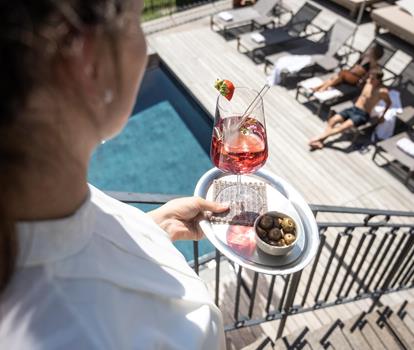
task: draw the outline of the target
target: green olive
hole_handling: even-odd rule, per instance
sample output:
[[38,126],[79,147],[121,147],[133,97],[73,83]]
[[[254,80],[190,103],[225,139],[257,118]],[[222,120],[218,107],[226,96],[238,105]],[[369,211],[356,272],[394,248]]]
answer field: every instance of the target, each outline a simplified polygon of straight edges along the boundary
[[282,228],[285,233],[290,233],[294,231],[295,227],[295,225],[292,219],[286,217],[282,220],[281,224]]
[[284,239],[281,239],[276,242],[276,246],[285,246],[286,244]]
[[287,245],[291,245],[296,239],[296,236],[290,233],[286,233],[284,236],[284,239]]

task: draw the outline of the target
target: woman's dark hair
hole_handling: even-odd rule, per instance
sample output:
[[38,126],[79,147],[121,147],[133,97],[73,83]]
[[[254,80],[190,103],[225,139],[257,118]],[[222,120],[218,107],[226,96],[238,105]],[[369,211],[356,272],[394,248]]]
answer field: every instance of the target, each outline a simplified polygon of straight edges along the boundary
[[[17,115],[23,110],[32,91],[47,78],[53,75],[50,64],[64,55],[65,48],[70,46],[71,42],[87,28],[100,26],[109,37],[113,36],[119,26],[118,20],[126,7],[129,0],[0,0],[0,152],[0,189],[14,189],[16,185],[15,175],[19,170],[16,165],[25,156],[16,149],[16,142],[10,137],[5,137],[16,123]],[[15,221],[8,209],[10,197],[4,196],[2,192],[0,199],[0,293],[4,291],[13,274],[18,248],[17,238],[14,231]]]

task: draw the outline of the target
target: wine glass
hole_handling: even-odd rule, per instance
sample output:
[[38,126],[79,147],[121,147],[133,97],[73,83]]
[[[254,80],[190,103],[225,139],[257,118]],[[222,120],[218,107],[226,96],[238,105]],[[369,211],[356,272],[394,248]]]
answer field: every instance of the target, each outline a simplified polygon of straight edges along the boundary
[[[222,191],[228,191],[220,195],[225,199],[232,198],[236,206],[239,213],[244,210],[244,205],[250,197],[259,195],[248,186],[241,183],[241,175],[255,172],[265,164],[268,156],[268,150],[263,103],[263,99],[257,91],[243,87],[236,87],[233,96],[230,101],[220,94],[217,99],[215,115],[215,120],[213,129],[210,153],[213,164],[218,168],[223,171],[237,176],[237,181],[234,189],[231,185]],[[255,202],[259,201],[263,202],[263,198],[255,198]]]

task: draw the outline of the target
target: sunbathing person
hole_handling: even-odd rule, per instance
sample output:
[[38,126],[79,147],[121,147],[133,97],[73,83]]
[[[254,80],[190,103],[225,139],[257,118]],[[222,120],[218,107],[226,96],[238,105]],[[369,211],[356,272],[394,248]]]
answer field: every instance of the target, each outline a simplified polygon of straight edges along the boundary
[[382,81],[383,73],[379,71],[377,72],[371,72],[363,89],[361,94],[356,101],[353,107],[348,108],[335,115],[328,120],[326,130],[319,136],[310,140],[309,144],[312,150],[317,149],[322,149],[324,146],[324,141],[329,137],[343,132],[348,129],[362,125],[368,122],[371,112],[380,100],[384,101],[386,105],[382,114],[378,121],[379,123],[383,122],[385,113],[391,105],[391,101],[388,93],[388,89],[382,85]]
[[351,85],[355,85],[363,83],[366,79],[370,71],[378,71],[379,69],[378,60],[384,55],[384,50],[382,46],[376,44],[366,52],[357,62],[357,63],[348,70],[344,69],[317,87],[313,88],[313,92],[321,92],[340,84],[344,82]]

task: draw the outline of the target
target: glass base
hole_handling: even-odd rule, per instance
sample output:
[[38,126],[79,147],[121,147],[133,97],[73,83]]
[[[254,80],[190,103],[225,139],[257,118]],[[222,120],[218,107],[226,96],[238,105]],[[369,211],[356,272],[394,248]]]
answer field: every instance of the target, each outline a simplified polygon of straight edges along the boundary
[[241,183],[239,191],[237,187],[237,183],[226,183],[226,185],[217,191],[214,198],[215,201],[223,203],[229,203],[230,209],[225,215],[222,221],[230,224],[252,226],[256,217],[267,209],[266,193],[263,188],[262,188],[250,183]]

